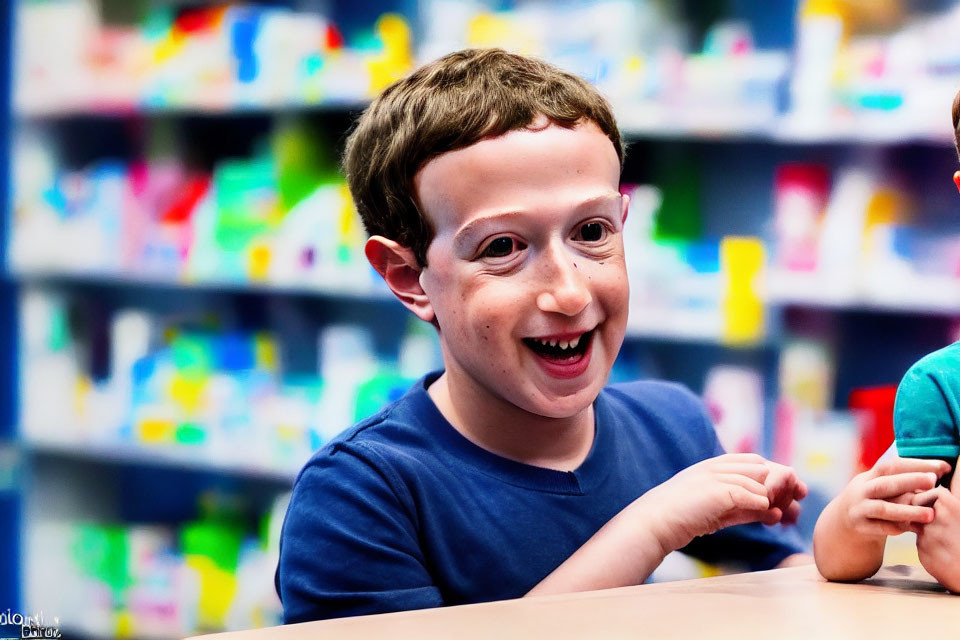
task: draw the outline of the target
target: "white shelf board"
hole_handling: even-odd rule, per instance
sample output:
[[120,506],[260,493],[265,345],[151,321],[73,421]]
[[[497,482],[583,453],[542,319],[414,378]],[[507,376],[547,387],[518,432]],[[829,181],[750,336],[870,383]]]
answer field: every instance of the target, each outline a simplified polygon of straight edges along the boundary
[[727,341],[724,336],[723,319],[718,311],[649,309],[635,306],[631,308],[626,331],[626,339],[650,340],[655,341],[717,345],[731,349],[753,349],[762,348],[770,344],[770,337],[766,336],[754,341],[740,343]]
[[773,271],[768,274],[766,284],[766,298],[768,304],[778,306],[808,306],[842,310],[874,311],[942,315],[960,315],[960,278],[945,276],[918,276],[896,285],[878,280],[871,282],[838,278],[829,274],[793,273],[785,271]]
[[189,471],[212,472],[270,482],[292,485],[301,467],[285,469],[211,461],[204,458],[202,449],[198,447],[193,451],[189,445],[176,447],[139,445],[132,443],[90,442],[71,440],[56,440],[47,437],[25,436],[22,442],[27,451],[35,454],[70,458],[117,465],[130,464],[170,468]]

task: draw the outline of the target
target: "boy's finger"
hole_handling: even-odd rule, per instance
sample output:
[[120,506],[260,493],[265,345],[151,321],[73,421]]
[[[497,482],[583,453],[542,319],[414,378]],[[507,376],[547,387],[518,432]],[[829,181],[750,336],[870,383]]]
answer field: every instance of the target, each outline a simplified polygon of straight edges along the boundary
[[769,501],[765,495],[758,494],[746,488],[735,483],[730,483],[727,488],[727,495],[731,498],[733,505],[733,510],[737,511],[741,510],[752,511],[766,511],[770,506]]
[[767,464],[773,468],[778,476],[783,479],[784,486],[793,486],[795,495],[799,494],[803,494],[797,498],[799,499],[807,495],[807,486],[799,476],[794,468],[789,466],[768,462]]
[[944,487],[934,487],[934,488],[918,493],[913,494],[911,502],[912,505],[919,506],[928,507],[933,505],[941,494],[948,493]]
[[752,453],[735,453],[733,454],[723,454],[712,459],[718,462],[741,463],[760,464],[764,464],[768,461],[758,454]]
[[783,511],[783,515],[780,521],[784,524],[796,524],[797,520],[798,520],[801,508],[798,502],[794,501]]
[[789,485],[779,487],[772,491],[771,492],[771,504],[785,510],[789,505],[795,501],[794,492],[795,487]]
[[743,488],[752,493],[765,498],[769,498],[767,490],[764,484],[753,479],[740,474],[717,474],[716,479],[722,483],[736,485]]
[[770,471],[764,464],[738,463],[728,463],[724,462],[716,465],[714,471],[721,474],[741,475],[762,483],[768,478]]
[[[960,481],[958,478],[960,474],[954,473],[952,480],[951,478],[950,490],[953,495],[960,497]],[[956,470],[959,463],[960,465],[960,458],[954,463],[954,470]]]
[[727,514],[722,518],[720,528],[749,523],[762,522],[767,516],[769,512],[767,510],[745,509],[738,509]]
[[861,533],[872,536],[876,536],[880,535],[887,536],[894,536],[899,535],[903,532],[898,523],[882,520],[865,520],[861,524],[855,528]]
[[792,469],[778,465],[771,465],[770,472],[765,482],[768,487],[776,491],[782,491],[788,487],[792,487],[798,479]]
[[772,507],[765,512],[764,512],[760,519],[760,522],[766,525],[774,525],[784,521],[785,514],[782,510],[776,507]]
[[882,461],[873,468],[875,474],[880,476],[914,472],[929,472],[934,473],[939,477],[949,471],[949,464],[939,460],[932,460],[913,458],[896,458]]
[[869,520],[881,520],[895,522],[910,522],[929,523],[934,519],[934,512],[932,508],[920,506],[898,504],[884,500],[869,500],[864,504],[863,516]]
[[792,502],[804,499],[808,493],[808,489],[805,483],[797,477],[793,471],[789,469],[789,473],[774,480],[775,484],[771,484],[770,479],[765,483],[771,490],[771,500],[776,506],[786,509]]
[[794,498],[799,501],[805,499],[809,493],[809,489],[804,481],[798,479],[798,483],[795,489],[794,494]]
[[893,475],[880,476],[867,481],[864,487],[866,497],[873,499],[887,499],[907,493],[929,490],[936,485],[937,475],[931,472],[910,472]]
[[902,504],[920,506],[924,506],[915,502],[915,497],[921,493],[919,492],[908,492],[896,496],[884,498],[886,500],[898,504]]
[[804,499],[809,493],[807,485],[797,477],[793,476],[788,483],[783,486],[779,502],[784,502],[787,504],[792,501],[799,501]]

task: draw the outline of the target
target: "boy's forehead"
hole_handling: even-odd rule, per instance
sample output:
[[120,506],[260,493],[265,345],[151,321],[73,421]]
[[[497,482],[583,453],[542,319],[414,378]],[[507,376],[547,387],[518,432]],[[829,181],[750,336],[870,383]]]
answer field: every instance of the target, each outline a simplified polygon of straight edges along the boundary
[[593,122],[587,122],[568,129],[551,123],[544,127],[513,130],[502,135],[483,139],[469,146],[442,154],[428,161],[415,175],[414,186],[418,200],[431,221],[436,225],[438,216],[523,209],[524,201],[551,195],[558,198],[565,192],[581,200],[617,193],[620,170],[619,158],[611,140]]

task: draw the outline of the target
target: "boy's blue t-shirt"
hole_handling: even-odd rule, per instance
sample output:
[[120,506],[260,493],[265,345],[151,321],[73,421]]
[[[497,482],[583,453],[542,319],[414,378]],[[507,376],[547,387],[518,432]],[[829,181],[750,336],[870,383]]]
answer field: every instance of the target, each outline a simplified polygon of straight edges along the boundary
[[[313,456],[297,479],[283,528],[276,580],[286,623],[523,597],[633,500],[688,466],[724,452],[698,398],[679,385],[649,381],[607,386],[595,401],[595,436],[591,451],[577,471],[562,472],[511,461],[479,448],[454,429],[441,414],[425,390],[440,375],[436,372],[418,382],[404,397],[338,436]],[[707,562],[737,562],[755,570],[772,568],[789,555],[804,551],[794,530],[753,524],[734,527],[694,540],[684,551]]]

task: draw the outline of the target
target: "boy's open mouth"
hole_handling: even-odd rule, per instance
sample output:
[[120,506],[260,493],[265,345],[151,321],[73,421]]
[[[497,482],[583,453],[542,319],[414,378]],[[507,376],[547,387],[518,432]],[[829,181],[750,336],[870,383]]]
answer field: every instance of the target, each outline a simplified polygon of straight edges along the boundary
[[539,356],[560,363],[574,362],[585,354],[589,348],[595,329],[568,340],[561,340],[549,338],[523,338],[524,344]]

